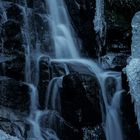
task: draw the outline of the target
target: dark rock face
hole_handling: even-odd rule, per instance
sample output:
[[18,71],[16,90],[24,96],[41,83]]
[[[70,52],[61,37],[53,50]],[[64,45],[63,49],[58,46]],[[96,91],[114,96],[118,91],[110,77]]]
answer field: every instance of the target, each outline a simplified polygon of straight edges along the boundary
[[28,86],[25,84],[21,82],[16,81],[13,79],[8,78],[4,77],[0,77],[0,88],[1,86],[0,95],[0,105],[6,107],[10,108],[14,110],[18,110],[22,112],[25,111],[29,111],[30,102],[29,91],[30,91],[29,86]]
[[[45,15],[47,14],[42,13],[44,14],[40,13],[35,13],[33,17],[35,24],[34,23],[35,29],[33,29],[37,32],[38,36],[38,38],[37,38],[35,33],[34,36],[35,34],[35,39],[34,43],[38,40],[36,39],[40,40],[41,46],[41,51],[44,52],[51,52],[50,43],[51,45],[50,33],[49,29],[48,16]],[[32,22],[31,20],[31,24],[32,26]]]
[[10,20],[8,21],[4,24],[2,28],[3,28],[2,35],[3,36],[5,41],[7,40],[11,40],[16,38],[17,37],[19,33],[21,33],[20,25],[18,24],[19,23],[14,20]]
[[10,5],[7,9],[6,11],[7,15],[8,20],[9,19],[12,19],[19,22],[21,25],[23,24],[23,20],[24,16],[23,18],[23,14],[22,10],[24,9],[20,8],[22,7],[17,4],[12,4],[14,3],[10,4]]
[[134,111],[134,104],[132,102],[131,95],[126,92],[125,91],[122,95],[121,103],[122,119],[122,123],[124,135],[124,138],[127,140],[134,140],[132,139],[139,140],[140,138],[140,132],[138,128],[136,117]]
[[[58,117],[57,116],[53,119],[57,122],[54,124],[60,124],[58,123],[62,122],[61,126],[63,126],[62,132],[66,134],[64,136],[61,132],[61,127],[60,132],[56,132],[59,131],[55,128],[53,128],[61,139],[76,138],[80,140],[82,139],[82,127],[87,126],[96,127],[96,125],[101,123],[102,122],[101,118],[101,114],[99,102],[99,98],[100,88],[97,81],[96,77],[94,75],[82,74],[74,73],[66,76],[64,76],[63,80],[62,89],[60,89],[61,97],[61,105],[62,117],[64,118],[65,122]],[[42,57],[40,61],[41,72],[40,81],[44,81],[44,84],[40,84],[40,90],[42,93],[40,97],[41,97],[41,104],[43,100],[44,100],[42,94],[43,96],[42,88],[46,89],[50,78],[50,80],[55,77],[59,77],[65,75],[66,73],[66,64],[69,69],[71,73],[73,73],[76,69],[77,71],[80,66],[82,70],[80,72],[84,71],[85,67],[83,66],[82,68],[81,64],[77,64],[73,65],[68,63],[65,64],[61,62],[54,61],[50,62],[49,59]]]
[[[105,19],[107,23],[107,28],[106,43],[105,50],[108,52],[112,52],[117,54],[119,58],[115,58],[115,61],[113,65],[115,65],[113,69],[121,70],[122,70],[122,68],[126,66],[126,61],[131,52],[131,36],[132,38],[131,29],[131,22],[132,18],[135,13],[136,12],[140,10],[140,4],[139,0],[132,1],[132,0],[127,1],[123,0],[105,0]],[[68,7],[68,9],[78,35],[82,41],[84,48],[88,54],[88,55],[92,57],[96,57],[98,48],[97,42],[95,39],[95,35],[93,21],[95,13],[95,1],[77,0],[73,1],[67,0],[65,0]],[[112,69],[112,68],[109,67],[109,69]]]
[[[114,0],[108,1],[110,0],[105,0],[105,19],[107,23],[106,47],[107,51],[115,52],[116,53],[121,52],[130,54],[131,38],[131,20],[133,16],[136,12],[140,10],[140,4],[139,0],[133,1]],[[82,41],[84,48],[88,53],[91,57],[96,57],[97,53],[98,46],[96,45],[97,43],[95,39],[95,35],[93,21],[95,13],[95,1],[77,0],[73,1],[67,0],[65,0],[72,19],[75,27],[77,31],[78,35]],[[114,45],[115,44],[118,46],[115,50]],[[120,45],[124,47],[121,47],[120,49]]]
[[[13,20],[8,20],[7,22],[3,24],[2,33],[2,44],[0,48],[1,50],[1,54],[3,54],[3,61],[0,62],[1,67],[0,70],[1,75],[6,75],[10,77],[12,77],[18,80],[23,79],[24,77],[24,61],[25,63],[24,49],[22,45],[22,38],[21,31],[19,23]],[[16,77],[15,75],[16,73]]]
[[85,1],[87,0],[75,0],[73,1],[69,0],[65,0],[71,17],[74,24],[74,26],[77,32],[79,38],[81,39],[83,47],[83,50],[80,51],[87,51],[90,56],[92,57],[96,57],[96,43],[95,38],[94,27],[93,23],[94,15],[95,1],[91,0]]
[[125,88],[125,92],[123,92],[121,99],[121,103],[120,108],[121,106],[122,122],[123,130],[125,139],[128,140],[134,140],[132,139],[139,140],[140,138],[140,133],[137,122],[137,119],[135,115],[134,108],[134,104],[133,104],[131,96],[129,92],[130,91],[129,86],[127,79],[126,73],[122,72],[122,86],[124,90]]
[[[131,22],[132,18],[136,12],[140,10],[140,2],[139,0],[131,1],[133,0],[128,1],[122,0],[110,0],[112,1],[106,0],[106,6],[105,10],[107,25],[107,43],[109,47],[110,50],[114,49],[109,45],[116,43],[117,42],[118,42],[123,44],[124,46],[125,54],[127,50],[130,54],[131,38]],[[120,50],[119,48],[118,50]]]
[[[100,123],[101,123],[101,114],[99,103],[99,91],[97,82],[95,78],[96,77],[91,77],[87,75],[71,74],[69,75],[64,77],[63,80],[63,87],[61,95],[62,116],[63,116],[65,120],[72,124],[74,126],[78,128],[80,128],[84,126],[94,126]],[[87,83],[88,81],[88,77],[90,80],[95,82],[94,85],[92,85],[94,88],[97,87],[94,91],[91,92],[90,89],[89,87],[88,90],[90,91],[86,92],[86,91],[82,83],[85,79]],[[91,94],[87,93],[90,92]],[[82,77],[82,81],[81,79]],[[91,99],[90,97],[91,95]],[[86,87],[86,84],[85,85]]]

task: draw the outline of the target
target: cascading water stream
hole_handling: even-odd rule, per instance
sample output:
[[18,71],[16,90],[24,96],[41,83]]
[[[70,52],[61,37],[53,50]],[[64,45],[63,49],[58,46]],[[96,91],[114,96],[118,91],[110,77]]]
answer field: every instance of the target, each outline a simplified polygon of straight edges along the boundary
[[[95,62],[91,60],[81,59],[61,59],[57,60],[58,59],[52,61],[58,62],[56,61],[61,62],[67,64],[74,64],[74,63],[78,65],[81,64],[87,68],[88,70],[89,71],[85,71],[85,69],[75,69],[75,71],[80,73],[84,73],[86,74],[90,72],[92,75],[92,73],[95,74],[99,82],[101,87],[102,95],[105,106],[105,110],[103,110],[102,115],[103,122],[105,126],[104,129],[106,136],[107,140],[116,140],[116,138],[119,138],[119,140],[123,140],[122,132],[121,123],[119,116],[119,104],[122,91],[121,82],[121,76],[119,72],[114,72],[108,71],[110,72],[104,72]],[[113,92],[112,94],[113,94],[111,106],[108,102],[108,98],[107,95],[109,94],[106,90],[106,80],[111,77],[116,81],[116,91]]]
[[[112,75],[111,75],[107,73],[98,74],[100,73],[96,74],[96,75],[98,78],[99,79],[102,91],[102,94],[105,106],[106,116],[102,115],[105,122],[105,128],[106,139],[109,140],[123,140],[121,124],[119,116],[118,107],[119,109],[119,104],[115,104],[118,102],[119,102],[121,94],[120,94],[122,89],[121,87],[120,80],[121,82],[120,76],[118,77],[115,73]],[[104,0],[96,0],[96,11],[94,21],[94,29],[97,34],[98,38],[96,39],[98,44],[99,50],[98,55],[99,53],[99,59],[101,55],[103,50],[105,49],[101,48],[105,45],[106,37],[106,25],[104,13]],[[108,76],[113,76],[116,81],[116,91],[114,94],[111,105],[110,106],[107,100],[107,95],[105,87],[105,82]]]
[[78,45],[74,39],[74,32],[71,31],[74,31],[69,21],[69,19],[67,11],[64,4],[63,0],[46,0],[46,4],[49,10],[50,17],[49,21],[52,37],[52,43],[54,47],[55,54],[54,58],[60,59],[61,58],[79,58],[79,52],[77,50]]
[[[21,7],[23,12],[24,25],[23,25],[22,29],[22,33],[24,40],[25,59],[25,81],[28,85],[30,88],[30,99],[31,103],[30,108],[30,114],[28,118],[27,119],[29,122],[31,126],[31,131],[28,137],[31,138],[42,140],[44,140],[44,138],[42,136],[40,128],[40,118],[41,114],[38,108],[39,107],[39,103],[38,90],[37,88],[39,79],[39,65],[40,51],[37,49],[38,45],[37,43],[36,46],[36,50],[38,50],[38,52],[34,51],[33,49],[30,41],[31,41],[29,29],[28,10],[27,4],[26,0],[24,0],[24,4],[25,8]],[[34,66],[32,67],[31,68],[31,63],[34,62]]]
[[[50,57],[52,57],[54,61],[63,62],[65,69],[66,74],[69,74],[70,72],[67,66],[69,63],[73,64],[77,63],[85,66],[88,71],[85,71],[85,69],[81,70],[81,73],[85,73],[89,71],[93,74],[95,74],[101,86],[102,94],[105,105],[106,111],[106,124],[112,124],[112,118],[111,116],[112,112],[109,108],[114,109],[119,108],[114,104],[119,100],[112,101],[111,107],[107,101],[107,94],[105,88],[105,81],[108,76],[112,76],[115,80],[117,76],[116,73],[108,74],[105,72],[93,61],[80,58],[79,52],[77,50],[78,45],[75,39],[73,29],[70,23],[69,17],[66,9],[63,0],[45,0],[50,15],[49,20],[50,27],[52,40],[52,44],[54,47],[55,55]],[[39,80],[39,63],[42,56],[40,52],[40,43],[39,46],[37,41],[35,51],[32,47],[30,41],[28,14],[27,5],[25,0],[25,8],[23,8],[24,20],[24,25],[22,31],[24,38],[24,43],[26,59],[25,66],[25,82],[28,83],[31,90],[30,94],[31,102],[30,115],[28,119],[32,127],[30,135],[31,138],[35,138],[37,140],[41,140],[54,138],[56,140],[58,139],[56,135],[51,134],[49,131],[45,131],[44,137],[41,130],[40,121],[43,115],[46,114],[50,123],[49,125],[54,124],[54,119],[57,113],[60,115],[61,109],[60,100],[59,102],[60,97],[59,96],[60,92],[59,91],[62,84],[63,77],[57,77],[52,79],[49,84],[47,93],[46,102],[46,108],[43,112],[38,109],[39,104],[38,103],[38,93],[37,88]],[[103,12],[103,8],[102,1],[98,1],[95,5],[102,9],[101,11],[97,11],[94,22],[96,26],[96,31],[99,32],[99,36],[103,39],[104,35],[104,21],[102,17],[103,15],[102,10]],[[113,121],[117,121],[113,126],[118,133],[120,140],[124,140],[121,138],[121,128],[116,126],[120,124],[118,120],[113,117]],[[114,139],[108,138],[111,131],[107,125],[105,125],[105,129],[107,140],[116,140]],[[31,59],[32,57],[35,64],[34,68],[31,69]],[[122,89],[118,87],[116,93]],[[116,134],[113,133],[113,137],[116,137]],[[75,69],[75,71],[79,72],[79,69]],[[32,79],[32,75],[36,77]],[[117,110],[114,114],[112,115],[117,114]],[[32,73],[32,69],[33,71],[35,73]],[[104,114],[104,112],[101,113]],[[110,116],[111,120],[109,118]],[[51,128],[51,126],[48,127]]]
[[119,117],[120,109],[120,99],[122,92],[123,91],[119,91],[117,92],[116,92],[112,100],[111,106],[108,106],[108,111],[106,117],[106,129],[105,131],[107,140],[123,140],[123,134],[121,128],[122,130],[121,126],[120,115]]
[[[110,105],[107,101],[106,106],[106,114],[105,129],[106,139],[109,140],[123,140],[123,136],[121,124],[120,115],[120,101],[121,95],[123,91],[122,92],[121,81],[121,77],[120,73],[114,73],[113,75],[110,75],[110,73],[108,74],[113,77],[111,78],[114,78],[116,82],[116,89],[114,94],[113,92],[113,96],[111,102],[111,103]],[[106,91],[106,95],[107,97],[107,93]],[[112,71],[111,73],[112,74]]]
[[60,100],[60,96],[59,98],[60,94],[59,95],[60,91],[60,88],[62,88],[62,83],[63,77],[56,77],[54,78],[49,82],[47,94],[46,99],[46,107],[49,109],[54,110],[60,112],[61,112],[61,108],[59,107],[61,107],[60,103],[61,105]]
[[[62,61],[63,63],[68,61],[68,63],[80,63],[88,68],[91,72],[96,74],[97,79],[98,79],[101,86],[102,92],[102,94],[106,110],[107,116],[106,114],[106,118],[102,118],[104,119],[104,123],[108,123],[108,121],[111,125],[115,120],[117,125],[114,125],[115,128],[117,132],[115,135],[115,132],[113,136],[115,139],[116,135],[119,135],[120,140],[122,140],[122,134],[119,121],[121,121],[114,118],[113,122],[109,122],[112,121],[107,119],[111,116],[109,112],[111,111],[109,109],[108,111],[109,105],[107,101],[107,94],[105,88],[105,81],[108,76],[112,76],[113,77],[118,81],[116,78],[117,77],[116,73],[111,72],[113,73],[111,75],[102,71],[96,63],[92,61],[83,59],[82,60],[79,56],[77,60],[77,58],[71,55],[71,59],[59,59],[61,58],[65,58],[65,53],[63,52],[63,48],[59,48],[61,47],[59,46],[64,47],[63,44],[57,42],[56,38],[61,32],[59,31],[59,24],[61,25],[63,20],[59,14],[64,15],[58,10],[62,8],[58,7],[62,4],[62,1],[61,0],[56,2],[56,0],[52,0],[54,1],[49,1],[48,4],[50,15],[50,23],[52,32],[52,36],[56,52],[55,53],[56,57],[55,55],[56,60],[53,61]],[[99,49],[100,47],[99,54],[101,50],[102,51],[101,45],[104,46],[105,44],[105,35],[106,25],[104,17],[104,1],[102,0],[97,0],[96,3],[96,13],[94,21],[95,32],[96,31],[98,35],[99,33],[99,37],[101,41],[100,43],[99,41]],[[110,136],[106,133],[112,133],[109,128],[109,127],[106,126],[105,129],[107,140],[114,140],[107,137]],[[64,23],[63,28],[66,24],[68,28],[70,24],[70,23],[68,24],[69,21],[66,22]],[[121,90],[121,88],[119,87],[117,87],[117,91]],[[114,114],[118,115],[116,110],[116,112],[114,113],[113,111],[113,115]],[[66,38],[65,35],[67,34],[63,34],[63,37]],[[71,43],[71,40],[68,39],[70,38],[67,38],[69,43],[69,40]],[[73,49],[73,51],[78,51],[75,49]],[[114,110],[111,106],[110,108],[113,110]],[[54,9],[56,9],[55,13],[54,10]],[[58,43],[58,46],[55,44]],[[66,14],[66,11],[62,11],[65,12]],[[69,30],[68,30],[69,32],[71,31]],[[74,46],[75,48],[77,47],[75,46]],[[101,113],[104,114],[104,112]],[[63,6],[64,8],[64,3]],[[63,29],[62,27],[61,30]],[[77,71],[79,72],[78,69]],[[68,19],[67,17],[66,19]],[[58,26],[56,26],[57,24]],[[68,57],[69,58],[69,54]]]
[[28,137],[37,139],[42,140],[44,140],[42,137],[40,129],[40,121],[39,123],[40,116],[40,112],[38,110],[38,98],[37,94],[38,96],[37,92],[38,94],[36,87],[34,85],[30,84],[27,85],[30,87],[30,101],[31,101],[30,105],[31,103],[30,108],[30,114],[28,118],[28,120],[31,126],[31,131]]

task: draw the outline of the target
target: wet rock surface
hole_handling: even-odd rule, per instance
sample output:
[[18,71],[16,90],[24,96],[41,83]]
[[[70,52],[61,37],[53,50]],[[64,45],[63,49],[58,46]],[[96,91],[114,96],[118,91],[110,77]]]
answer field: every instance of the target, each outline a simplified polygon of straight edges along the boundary
[[[95,77],[90,77],[89,75],[71,74],[69,75],[64,77],[63,80],[63,87],[61,95],[62,117],[63,116],[65,120],[72,124],[74,126],[78,128],[80,128],[84,126],[94,126],[101,122],[101,114],[99,102],[99,92],[98,84]],[[91,82],[92,80],[92,86],[88,87],[89,85],[88,81],[89,82]],[[91,89],[94,88],[94,91]],[[86,89],[84,87],[85,85]]]

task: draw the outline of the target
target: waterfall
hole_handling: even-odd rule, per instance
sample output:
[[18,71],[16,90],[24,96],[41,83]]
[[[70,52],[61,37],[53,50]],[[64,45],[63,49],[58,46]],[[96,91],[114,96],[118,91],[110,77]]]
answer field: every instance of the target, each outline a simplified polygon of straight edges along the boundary
[[[107,140],[115,140],[120,139],[118,140],[123,140],[122,131],[122,129],[120,117],[120,100],[122,92],[121,81],[121,73],[119,72],[115,72],[111,71],[105,72],[98,66],[98,64],[91,60],[83,59],[61,59],[57,60],[58,59],[52,61],[58,62],[61,62],[68,65],[74,64],[80,66],[80,65],[85,67],[87,70],[81,68],[80,70],[79,67],[74,69],[74,71],[84,74],[95,74],[100,84],[101,88],[101,95],[99,95],[103,97],[103,99],[105,106],[105,110],[102,110],[102,118],[104,125],[104,130],[106,137]],[[106,86],[108,77],[114,79],[116,85],[115,86],[115,91],[112,91],[113,96],[111,102],[112,103],[109,103],[108,98],[109,93],[106,90],[107,87]],[[49,85],[49,91],[48,93],[52,92],[53,91],[54,93],[51,94],[52,95],[56,92],[55,96],[58,92],[58,90],[55,90],[58,88],[57,83],[53,84],[54,81],[57,81],[58,78],[53,78]],[[49,97],[50,99],[50,93],[47,98],[50,100]],[[101,108],[103,108],[102,105]],[[53,87],[51,86],[54,85]]]
[[56,111],[61,112],[61,107],[60,103],[61,105],[60,100],[60,88],[62,88],[62,83],[63,77],[56,77],[52,79],[49,83],[46,97],[46,107],[47,109],[56,110]]
[[37,92],[38,94],[36,87],[34,85],[30,84],[27,85],[30,87],[30,114],[28,120],[31,125],[32,129],[31,128],[30,132],[31,130],[30,135],[29,137],[38,139],[43,140],[41,133],[40,126],[40,121],[39,123],[40,116],[40,112],[38,110],[38,96]]
[[50,17],[49,20],[50,28],[51,30],[52,42],[54,49],[55,54],[54,58],[78,58],[79,56],[79,54],[77,50],[78,45],[76,41],[75,39],[74,41],[74,31],[70,23],[70,22],[67,11],[66,7],[63,1],[64,0],[46,0],[46,4],[49,10]]
[[112,100],[111,106],[108,107],[108,110],[106,118],[106,129],[105,127],[106,136],[107,140],[123,140],[123,136],[121,128],[121,123],[119,115],[120,111],[120,99],[122,92],[123,91],[119,91],[115,93]]
[[[95,61],[87,59],[80,58],[80,52],[78,52],[78,45],[74,31],[70,22],[70,20],[65,4],[63,0],[45,0],[46,6],[48,8],[49,18],[49,22],[51,34],[52,44],[54,51],[54,55],[50,56],[51,58],[51,62],[55,61],[64,65],[65,75],[71,74],[71,72],[68,66],[71,65],[75,72],[82,74],[87,74],[96,75],[98,81],[101,87],[101,95],[103,99],[105,106],[105,112],[103,109],[102,113],[103,123],[105,123],[105,131],[107,140],[114,140],[119,137],[119,140],[123,140],[120,122],[119,113],[119,101],[121,94],[119,94],[121,90],[120,81],[121,81],[120,77],[120,73],[114,72],[107,72],[103,71],[100,67]],[[43,55],[40,50],[40,43],[38,39],[38,35],[35,30],[36,36],[36,40],[35,49],[31,41],[29,19],[28,15],[29,11],[26,0],[23,1],[25,7],[20,7],[22,8],[24,24],[23,23],[22,30],[23,42],[25,53],[25,83],[29,86],[30,90],[29,94],[30,96],[30,113],[27,119],[30,125],[31,125],[31,129],[28,135],[28,139],[45,140],[59,140],[58,135],[57,137],[57,132],[62,125],[66,123],[61,116],[61,110],[60,91],[62,87],[63,76],[59,77],[55,77],[50,80],[46,93],[46,105],[44,110],[40,110],[39,105],[39,95],[38,87],[40,75],[40,69],[39,65],[42,57],[48,57],[45,52]],[[101,45],[105,46],[105,30],[104,7],[104,0],[96,0],[96,13],[94,23],[95,30],[99,36],[101,40],[99,46],[101,52],[102,50]],[[106,79],[109,77],[115,78],[116,84],[116,92],[112,94],[114,94],[111,105],[108,103],[106,87]],[[45,118],[43,117],[46,116],[48,122],[44,129],[40,122]],[[3,16],[5,20],[7,19],[4,11]],[[113,133],[113,130],[116,130],[116,133]],[[78,67],[83,66],[83,69]],[[1,2],[0,6],[3,7]]]
[[[38,90],[37,88],[39,80],[39,65],[40,57],[42,57],[38,55],[40,55],[40,51],[38,48],[40,47],[37,42],[35,47],[35,51],[34,52],[33,48],[31,44],[31,41],[29,29],[30,29],[29,23],[29,19],[28,17],[29,11],[28,9],[26,0],[24,0],[24,6],[26,7],[21,7],[23,12],[24,26],[23,24],[22,30],[22,34],[24,39],[23,43],[24,41],[25,59],[25,81],[28,85],[30,88],[30,102],[31,100],[30,107],[30,113],[28,118],[27,119],[29,122],[31,126],[31,128],[30,133],[28,137],[31,138],[39,139],[40,140],[44,140],[44,139],[41,132],[40,123],[40,118],[42,114],[39,110],[39,103]],[[33,62],[34,66],[32,68],[31,65]]]
[[[67,27],[71,27],[69,22],[65,10],[65,16],[61,16],[59,15],[64,15],[60,9],[62,8],[62,3],[64,9],[64,4],[61,0],[57,1],[55,0],[51,0],[53,1],[48,1],[47,0],[49,9],[50,17],[50,24],[52,35],[53,44],[55,48],[55,58],[57,59],[53,59],[54,61],[59,62],[65,63],[67,65],[71,64],[75,64],[79,65],[80,64],[84,66],[88,69],[88,71],[84,69],[76,69],[74,70],[80,73],[88,73],[88,72],[96,74],[96,76],[101,86],[103,99],[104,101],[106,110],[105,111],[107,115],[105,116],[107,117],[103,117],[103,120],[105,124],[109,122],[109,124],[113,124],[107,119],[112,116],[108,113],[112,111],[108,110],[109,106],[113,111],[114,109],[112,106],[114,106],[113,102],[112,105],[110,106],[107,100],[107,94],[105,90],[106,79],[111,76],[112,77],[118,82],[118,74],[119,76],[119,82],[121,81],[120,76],[118,73],[112,72],[113,73],[104,72],[94,61],[83,59],[82,58],[73,56],[66,53],[68,52],[70,53],[69,47],[67,45],[67,50],[64,51],[65,42],[64,38],[67,39],[68,43],[71,44],[73,38],[72,37],[70,38],[66,36],[68,35],[61,32]],[[102,51],[101,45],[104,46],[105,44],[105,35],[106,25],[104,17],[104,1],[102,0],[97,0],[96,3],[96,13],[94,23],[95,30],[99,36],[101,42],[99,42],[99,46],[100,50],[98,51]],[[114,124],[114,121],[117,121],[114,126],[118,133],[114,133],[113,137],[117,137],[118,134],[120,138],[120,140],[122,140],[122,133],[120,124],[119,119],[114,119],[113,122]],[[106,124],[105,129],[107,140],[114,140],[107,137],[110,135],[106,134],[109,132],[109,134],[112,133],[107,125]],[[70,45],[70,47],[77,55],[78,53],[76,47],[78,47],[74,45]],[[117,91],[115,92],[117,92],[122,89],[121,88],[117,82]],[[56,93],[56,85],[55,83],[55,87],[53,90],[53,94]],[[69,29],[70,28],[66,28],[69,33],[69,35],[72,35]],[[119,116],[119,113],[116,111],[113,115],[115,114]],[[56,82],[56,78],[51,81],[51,86],[55,79]],[[102,112],[102,116],[104,116],[104,112]],[[71,48],[71,46],[73,46],[73,48]],[[64,44],[61,43],[63,42]],[[67,55],[68,57],[65,56]],[[70,58],[68,59],[65,58]]]
[[34,113],[38,108],[38,97],[37,90],[35,86],[31,84],[28,84],[28,85],[30,88],[30,94],[31,100],[30,111]]
[[120,112],[120,103],[121,95],[123,91],[122,90],[120,80],[121,82],[120,77],[120,76],[118,77],[114,77],[116,80],[116,91],[113,96],[112,98],[111,105],[107,105],[106,110],[106,122],[105,131],[107,140],[123,140],[123,136],[121,123]]
[[[102,114],[103,118],[103,123],[105,123],[104,132],[105,130],[106,139],[109,140],[123,140],[122,131],[120,116],[120,105],[120,100],[122,91],[121,82],[121,74],[118,72],[104,72],[100,73],[96,73],[96,77],[97,76],[101,86],[103,99],[105,106],[105,114],[106,114],[105,116],[103,111]],[[106,90],[106,82],[107,78],[109,78],[112,77],[116,82],[116,89],[114,93],[110,93],[113,94],[112,101],[111,99],[111,104],[109,103],[107,95],[109,94]]]

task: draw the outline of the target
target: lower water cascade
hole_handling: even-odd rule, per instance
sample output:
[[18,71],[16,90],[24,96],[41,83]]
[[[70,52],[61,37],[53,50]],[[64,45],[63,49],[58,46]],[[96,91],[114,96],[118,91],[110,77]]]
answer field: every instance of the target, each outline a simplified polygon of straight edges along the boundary
[[121,128],[122,130],[120,123],[121,125],[119,114],[119,107],[120,103],[119,105],[120,101],[119,103],[120,99],[120,94],[123,92],[119,91],[117,92],[116,92],[112,100],[111,106],[108,107],[108,112],[106,118],[106,129],[105,127],[106,131],[105,129],[106,133],[106,136],[107,140],[116,140],[120,139],[118,140],[123,140],[123,134]]
[[[0,66],[3,66],[3,71],[8,67],[12,67],[10,60],[13,60],[16,65],[11,73],[8,70],[4,72],[0,75],[0,85],[2,82],[2,87],[0,91],[5,98],[4,92],[5,88],[9,83],[12,85],[9,89],[12,93],[12,87],[14,92],[18,90],[17,101],[20,94],[26,96],[25,102],[28,104],[22,105],[23,110],[19,110],[24,114],[18,116],[25,115],[26,121],[25,119],[27,133],[25,134],[26,140],[68,140],[72,139],[77,140],[127,140],[124,136],[124,127],[122,122],[121,101],[124,91],[122,85],[122,72],[108,69],[105,70],[99,61],[106,43],[106,27],[104,5],[104,0],[96,0],[95,8],[94,27],[95,32],[100,38],[97,43],[99,49],[96,59],[82,57],[83,55],[80,51],[80,45],[78,41],[79,40],[73,27],[71,16],[68,11],[65,1],[68,0],[46,0],[40,1],[36,0],[33,4],[29,4],[30,2],[25,0],[21,0],[14,2],[17,3],[13,6],[11,1],[5,2],[0,0],[0,10],[2,10],[2,20],[4,24],[10,20],[11,25],[15,24],[20,26],[20,31],[22,39],[21,42],[12,42],[11,36],[14,36],[14,40],[18,39],[17,35],[11,35],[9,40],[13,43],[15,48],[21,43],[23,48],[18,50],[21,52],[15,57],[16,51],[9,58],[9,54],[5,55],[6,52],[3,47],[0,58]],[[0,126],[0,140],[21,140],[15,134],[13,135],[6,134]],[[6,15],[8,12],[8,8],[13,10],[18,9],[19,14],[13,21],[12,14],[8,17]],[[17,79],[12,82],[8,79],[9,81],[5,83],[6,80],[1,78],[1,75],[5,78],[7,73],[8,77],[12,72]],[[79,1],[75,0],[74,2],[80,10],[78,14],[83,10],[88,10],[83,5],[81,6]],[[20,58],[24,64],[20,70],[17,70],[20,65],[18,61]],[[2,47],[6,41],[7,41],[2,35]],[[22,23],[17,23],[16,19],[21,18]],[[47,22],[43,23],[42,17],[47,19]],[[13,88],[15,85],[19,84],[19,88]],[[29,94],[27,95],[24,94],[24,89]],[[17,111],[18,106],[15,105],[16,110],[13,114]],[[46,42],[47,38],[49,41],[48,45]],[[27,110],[29,110],[24,112],[24,106]],[[20,76],[17,71],[21,71]],[[101,139],[97,133],[103,137]],[[4,100],[6,101],[11,97],[9,97]],[[29,7],[33,6],[33,10]],[[98,124],[93,120],[97,120]],[[86,3],[86,0],[81,2]],[[12,104],[6,106],[7,108]],[[39,11],[43,12],[38,14]],[[34,16],[31,15],[35,12]],[[19,121],[17,118],[16,123]]]

